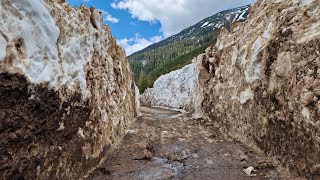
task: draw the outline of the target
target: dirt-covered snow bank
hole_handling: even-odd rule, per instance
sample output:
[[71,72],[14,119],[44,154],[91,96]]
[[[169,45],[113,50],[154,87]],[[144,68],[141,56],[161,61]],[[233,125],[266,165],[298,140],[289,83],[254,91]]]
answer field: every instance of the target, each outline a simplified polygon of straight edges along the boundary
[[203,110],[220,130],[244,142],[258,147],[266,153],[279,159],[293,174],[311,179],[318,179],[320,172],[320,37],[320,0],[257,0],[251,8],[249,17],[245,23],[234,26],[233,33],[223,31],[219,37],[216,45],[207,49],[205,54],[199,56],[204,66],[211,75],[211,79],[203,84],[204,93]]
[[103,161],[106,154],[110,152],[121,139],[129,125],[135,118],[138,112],[133,77],[123,49],[117,45],[108,27],[103,24],[102,14],[93,8],[90,9],[84,6],[73,8],[62,0],[1,0],[0,5],[0,136],[0,179],[77,179],[81,178]]

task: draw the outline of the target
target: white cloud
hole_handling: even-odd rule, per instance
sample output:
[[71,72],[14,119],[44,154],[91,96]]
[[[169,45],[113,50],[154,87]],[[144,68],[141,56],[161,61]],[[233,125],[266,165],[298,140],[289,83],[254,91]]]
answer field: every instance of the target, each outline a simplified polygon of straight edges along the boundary
[[139,34],[135,34],[137,35],[133,38],[128,39],[126,38],[119,40],[118,39],[118,44],[122,46],[125,49],[126,53],[128,56],[135,52],[136,52],[145,48],[151,45],[152,44],[156,43],[162,40],[164,38],[161,36],[155,36],[148,39],[142,38]]
[[119,19],[113,17],[109,14],[105,15],[104,19],[110,22],[114,23],[118,23],[119,21]]
[[163,32],[165,37],[167,37],[177,33],[182,30],[198,22],[206,17],[208,17],[220,11],[241,6],[249,4],[254,0],[223,0],[225,1],[217,0],[116,0],[110,5],[116,9],[128,10],[134,19],[136,18],[142,21],[147,21],[151,22],[158,21],[161,23],[161,31]]
[[114,23],[118,23],[120,20],[119,19],[114,17],[109,13],[106,11],[99,9],[98,10],[103,13],[103,18],[106,22],[107,21]]

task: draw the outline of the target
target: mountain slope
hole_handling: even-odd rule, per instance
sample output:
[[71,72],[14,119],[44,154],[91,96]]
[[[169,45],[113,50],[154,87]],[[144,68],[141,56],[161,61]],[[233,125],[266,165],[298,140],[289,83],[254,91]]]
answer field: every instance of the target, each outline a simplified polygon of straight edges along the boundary
[[158,77],[171,71],[180,68],[184,65],[190,63],[192,58],[198,54],[204,51],[204,49],[210,45],[215,43],[216,38],[219,34],[221,28],[224,27],[229,30],[231,30],[232,23],[244,21],[248,15],[249,5],[237,8],[223,11],[205,19],[194,25],[181,31],[181,32],[162,41],[152,45],[144,49],[129,56],[129,60],[132,68],[135,74],[135,78],[139,87],[142,92],[148,87],[152,87],[153,83]]

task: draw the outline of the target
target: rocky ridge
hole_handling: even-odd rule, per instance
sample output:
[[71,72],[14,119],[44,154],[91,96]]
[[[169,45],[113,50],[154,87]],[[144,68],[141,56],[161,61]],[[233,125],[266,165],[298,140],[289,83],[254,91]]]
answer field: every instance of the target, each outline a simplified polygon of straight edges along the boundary
[[103,24],[102,14],[93,8],[82,6],[74,9],[62,0],[31,0],[27,1],[13,0],[2,0],[0,4],[0,54],[0,152],[0,173],[2,179],[75,179],[82,178],[104,160],[105,156],[114,148],[124,135],[127,128],[139,112],[138,108],[139,104],[136,100],[138,95],[130,68],[123,49],[117,45],[108,27]]

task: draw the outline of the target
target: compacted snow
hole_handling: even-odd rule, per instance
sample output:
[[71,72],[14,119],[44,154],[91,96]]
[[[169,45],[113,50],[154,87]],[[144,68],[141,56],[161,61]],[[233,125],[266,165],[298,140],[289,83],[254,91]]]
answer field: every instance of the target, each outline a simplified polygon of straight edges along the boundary
[[172,72],[168,74],[162,76],[154,83],[154,87],[146,90],[144,94],[141,96],[141,100],[142,104],[146,105],[157,106],[161,106],[182,109],[193,112],[197,109],[196,105],[198,101],[202,96],[201,89],[200,89],[198,77],[199,73],[199,67],[198,63],[194,60],[192,64],[186,66],[181,69]]

